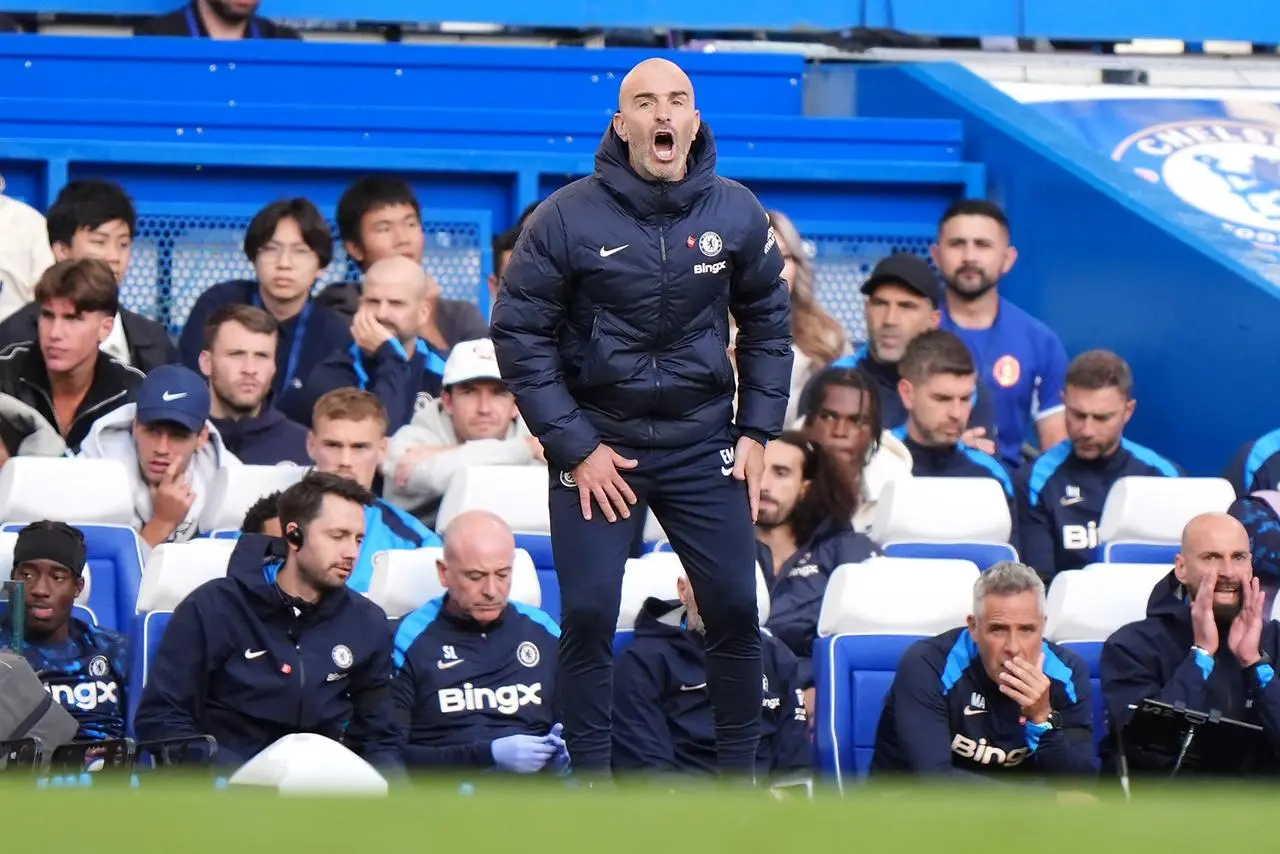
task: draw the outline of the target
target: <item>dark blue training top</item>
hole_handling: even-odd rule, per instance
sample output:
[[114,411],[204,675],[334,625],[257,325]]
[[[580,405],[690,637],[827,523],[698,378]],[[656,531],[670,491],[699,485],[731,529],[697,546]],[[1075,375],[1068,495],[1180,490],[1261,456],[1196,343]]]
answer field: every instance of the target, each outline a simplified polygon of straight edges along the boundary
[[1239,498],[1255,491],[1280,489],[1280,429],[1272,431],[1253,441],[1246,443],[1237,453],[1229,464],[1223,476],[1233,484]]
[[914,643],[902,656],[879,721],[871,770],[872,775],[904,774],[976,777],[1016,775],[1092,775],[1096,769],[1090,684],[1087,666],[1075,653],[1044,640],[1044,673],[1050,680],[1050,706],[1062,716],[1062,729],[1038,727],[1025,721],[1017,702],[1003,694],[985,670],[969,629],[962,627]]
[[[125,692],[128,681],[128,643],[124,637],[72,618],[69,639],[63,643],[24,644],[23,655],[52,697],[75,717],[80,726],[76,738],[80,740],[101,740],[122,738],[125,734],[124,711],[127,707]],[[0,650],[14,647],[12,628],[6,619],[0,626]]]
[[[714,774],[716,770],[715,728],[709,689],[703,636],[686,628],[680,603],[648,599],[637,618],[635,639],[616,664],[614,676],[613,761],[617,771]],[[782,778],[810,768],[811,758],[807,716],[795,658],[786,646],[766,632],[762,632],[762,705],[756,769],[762,777]]]
[[510,602],[497,622],[482,626],[473,619],[449,612],[446,595],[429,602],[402,619],[395,628],[393,694],[399,724],[404,735],[406,764],[416,766],[493,767],[492,741],[512,734],[545,736],[555,723],[554,698],[560,629],[541,609]]
[[1176,465],[1148,448],[1123,438],[1117,451],[1109,457],[1086,461],[1073,454],[1071,440],[1066,440],[1046,452],[1031,465],[1020,471],[1017,478],[1019,549],[1022,562],[1035,568],[1047,585],[1058,572],[1082,567],[1094,561],[1098,542],[1097,528],[1106,498],[1113,484],[1123,476],[1179,477],[1181,472]]

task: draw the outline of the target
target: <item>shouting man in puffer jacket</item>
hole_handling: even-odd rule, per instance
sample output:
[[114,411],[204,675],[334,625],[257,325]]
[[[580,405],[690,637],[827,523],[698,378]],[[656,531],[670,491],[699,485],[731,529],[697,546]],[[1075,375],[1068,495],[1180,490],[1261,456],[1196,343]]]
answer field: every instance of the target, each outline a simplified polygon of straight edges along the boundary
[[[762,668],[757,611],[753,527],[763,467],[763,444],[781,432],[788,400],[792,359],[789,299],[780,252],[763,208],[747,188],[717,175],[715,138],[695,107],[693,83],[677,65],[652,58],[633,68],[621,83],[618,108],[598,150],[594,175],[574,182],[544,201],[524,227],[503,278],[490,329],[502,376],[514,393],[521,414],[549,460],[551,536],[563,602],[559,689],[567,743],[578,774],[607,776],[611,758],[612,643],[624,566],[640,514],[631,512],[638,498],[651,507],[688,574],[706,625],[707,678],[714,714],[718,768],[729,776],[752,778],[758,748]],[[737,384],[727,351],[730,312],[736,321]]]

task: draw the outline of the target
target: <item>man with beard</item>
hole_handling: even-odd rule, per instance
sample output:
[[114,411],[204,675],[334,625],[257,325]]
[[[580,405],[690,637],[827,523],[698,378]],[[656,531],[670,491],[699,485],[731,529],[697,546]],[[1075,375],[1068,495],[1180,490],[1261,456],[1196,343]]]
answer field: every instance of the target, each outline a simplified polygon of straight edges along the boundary
[[171,617],[150,670],[137,715],[136,730],[140,741],[212,735],[217,741],[219,762],[242,764],[286,734],[317,733],[341,742],[375,766],[400,768],[400,740],[390,696],[392,637],[387,618],[375,604],[347,587],[365,529],[365,512],[374,499],[366,488],[336,475],[311,473],[282,494],[277,505],[285,537],[242,535],[231,557],[227,577],[205,583],[181,601]]
[[277,367],[276,352],[279,341],[279,322],[265,310],[246,305],[232,304],[219,307],[205,325],[204,346],[198,359],[201,372],[208,378],[211,397],[210,420],[230,452],[246,465],[311,464],[306,448],[307,430],[269,405],[273,380]]
[[1020,553],[1023,561],[1037,570],[1048,587],[1057,572],[1082,567],[1093,561],[1098,541],[1097,528],[1109,490],[1118,479],[1129,476],[1179,477],[1178,467],[1153,451],[1122,437],[1123,430],[1135,410],[1132,369],[1121,357],[1107,350],[1090,350],[1073,360],[1067,371],[1064,398],[1068,439],[1048,450],[1031,465],[1023,468],[1016,480]]
[[341,388],[353,387],[368,391],[383,401],[389,418],[388,431],[393,432],[409,422],[421,400],[433,398],[441,393],[444,364],[418,334],[429,315],[427,275],[420,265],[399,255],[375,262],[366,273],[360,304],[351,325],[352,345],[339,349],[312,371],[300,394],[291,396],[285,408],[290,417],[310,426],[313,405],[327,392]]
[[192,0],[187,5],[169,14],[145,20],[135,27],[134,35],[201,37],[219,40],[269,39],[299,39],[297,31],[257,16],[260,0]]
[[[781,432],[789,395],[792,361],[789,298],[776,239],[761,203],[742,185],[717,175],[715,137],[695,107],[694,87],[685,72],[667,59],[647,59],[622,80],[617,109],[597,151],[594,175],[571,183],[540,204],[517,241],[497,298],[491,331],[501,372],[549,463],[551,537],[562,597],[561,678],[566,739],[578,773],[608,776],[611,760],[612,646],[625,564],[641,514],[633,512],[637,499],[647,501],[690,577],[707,629],[707,681],[714,710],[718,768],[729,777],[752,779],[759,736],[761,661],[752,534],[763,467],[764,443]],[[727,353],[730,312],[737,322],[737,381]]]
[[[1113,634],[1103,647],[1100,665],[1102,685],[1110,729],[1102,745],[1103,761],[1114,760],[1119,749],[1117,736],[1133,715],[1129,707],[1150,699],[1249,723],[1262,727],[1266,748],[1248,757],[1209,757],[1199,771],[1216,774],[1274,773],[1280,769],[1280,687],[1275,678],[1274,662],[1280,654],[1280,627],[1264,613],[1264,595],[1253,571],[1248,532],[1238,520],[1222,512],[1198,515],[1186,525],[1173,571],[1154,588],[1144,620],[1125,626]],[[1174,756],[1149,755],[1141,751],[1125,750],[1130,771],[1168,772]]]
[[1010,243],[1009,223],[1002,210],[991,201],[967,199],[954,204],[943,214],[932,255],[948,289],[939,327],[957,334],[974,355],[982,382],[989,385],[994,395],[997,423],[997,455],[1015,469],[1022,463],[1022,444],[1028,440],[1032,422],[1041,448],[1050,448],[1067,438],[1061,399],[1068,357],[1060,340],[1049,327],[999,295],[997,285],[1016,263],[1017,251]]
[[878,553],[877,545],[864,535],[854,532],[851,522],[856,499],[851,469],[837,461],[830,452],[806,439],[801,433],[788,431],[767,445],[756,528],[757,560],[769,581],[771,605],[768,629],[799,658],[799,686],[809,693],[807,707],[812,710],[812,654],[823,597],[829,577],[838,566],[862,562]]

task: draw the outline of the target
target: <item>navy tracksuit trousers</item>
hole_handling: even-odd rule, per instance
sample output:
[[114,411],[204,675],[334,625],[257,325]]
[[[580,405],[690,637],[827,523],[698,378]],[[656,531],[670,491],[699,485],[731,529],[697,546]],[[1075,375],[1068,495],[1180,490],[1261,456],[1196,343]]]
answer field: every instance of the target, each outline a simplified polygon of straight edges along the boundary
[[[714,710],[718,761],[723,773],[750,775],[754,769],[762,698],[762,672],[756,592],[755,537],[745,482],[732,478],[734,442],[726,428],[722,435],[678,449],[635,449],[613,446],[620,455],[639,461],[636,468],[621,472],[641,503],[647,503],[665,531],[690,580],[706,632],[708,686]],[[612,677],[612,644],[620,607],[622,576],[636,530],[645,521],[633,506],[631,519],[610,523],[594,504],[591,522],[583,519],[578,491],[570,476],[552,468],[549,501],[552,546],[561,595],[561,631],[556,705],[563,710],[564,733],[575,770],[607,773],[611,759]]]

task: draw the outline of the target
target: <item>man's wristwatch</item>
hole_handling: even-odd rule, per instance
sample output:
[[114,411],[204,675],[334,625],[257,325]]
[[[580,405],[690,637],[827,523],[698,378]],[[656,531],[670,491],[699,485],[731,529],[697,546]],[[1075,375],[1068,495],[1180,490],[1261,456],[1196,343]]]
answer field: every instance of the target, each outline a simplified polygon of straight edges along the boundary
[[1062,725],[1062,718],[1060,713],[1056,711],[1051,711],[1048,716],[1046,721],[1039,723],[1028,721],[1027,726],[1037,729],[1042,733],[1054,729],[1061,729]]

